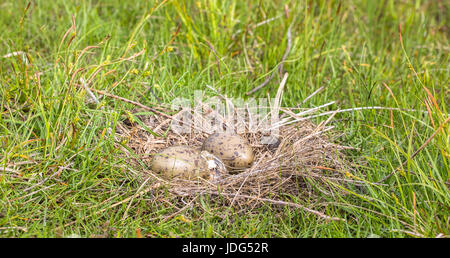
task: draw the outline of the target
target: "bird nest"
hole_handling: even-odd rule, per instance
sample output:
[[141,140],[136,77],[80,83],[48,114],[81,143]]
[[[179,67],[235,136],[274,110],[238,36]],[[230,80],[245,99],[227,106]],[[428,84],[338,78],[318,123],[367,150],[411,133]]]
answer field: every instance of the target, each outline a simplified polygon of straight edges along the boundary
[[[127,158],[130,162],[131,171],[142,181],[141,194],[151,191],[153,196],[186,207],[196,204],[200,196],[212,196],[216,206],[233,207],[246,211],[268,204],[276,206],[287,206],[304,210],[326,219],[341,219],[328,216],[319,209],[321,196],[328,195],[344,194],[341,190],[342,186],[356,182],[347,176],[352,169],[351,165],[343,154],[342,150],[349,147],[340,146],[332,141],[335,134],[331,131],[332,127],[324,123],[317,125],[306,119],[298,119],[279,127],[276,143],[268,144],[262,144],[261,139],[266,136],[261,132],[244,132],[240,135],[247,139],[255,153],[255,158],[252,166],[237,173],[232,173],[224,175],[218,180],[213,181],[201,178],[190,180],[179,178],[165,178],[161,175],[151,170],[151,161],[154,154],[167,147],[175,145],[186,145],[200,149],[203,142],[210,134],[201,128],[193,128],[192,133],[182,134],[173,130],[171,123],[177,116],[153,115],[132,115],[133,119],[128,119],[117,126],[117,135],[126,141],[127,148],[122,147]],[[304,200],[308,200],[308,207],[302,204]],[[292,115],[293,111],[285,110]]]

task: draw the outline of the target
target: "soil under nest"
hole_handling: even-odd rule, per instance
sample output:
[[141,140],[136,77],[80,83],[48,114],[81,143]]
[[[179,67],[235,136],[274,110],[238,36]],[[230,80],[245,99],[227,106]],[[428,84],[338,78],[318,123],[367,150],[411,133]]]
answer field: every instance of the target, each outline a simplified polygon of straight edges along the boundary
[[[352,170],[351,164],[342,153],[344,147],[332,142],[333,135],[332,128],[323,124],[318,125],[306,120],[280,127],[279,134],[280,141],[278,146],[265,145],[260,143],[261,133],[246,133],[241,135],[249,141],[255,152],[255,159],[251,167],[240,172],[226,175],[216,182],[200,179],[193,181],[182,179],[167,179],[151,170],[152,155],[164,148],[175,145],[186,145],[200,149],[204,140],[210,135],[205,132],[199,131],[189,134],[178,134],[170,129],[171,119],[166,117],[154,115],[155,116],[138,116],[140,120],[155,133],[164,134],[166,137],[157,137],[137,123],[132,123],[128,120],[118,125],[116,134],[127,141],[126,145],[137,155],[132,154],[122,147],[127,158],[142,182],[142,194],[151,191],[154,198],[162,198],[166,201],[184,207],[195,204],[199,196],[211,196],[210,200],[214,200],[216,206],[228,207],[232,206],[242,211],[249,211],[266,203],[276,206],[288,206],[301,209],[315,214],[326,219],[341,220],[340,218],[330,217],[321,212],[324,207],[320,203],[324,195],[346,194],[337,187],[356,182],[345,175]],[[308,207],[301,204],[303,200],[308,200]]]

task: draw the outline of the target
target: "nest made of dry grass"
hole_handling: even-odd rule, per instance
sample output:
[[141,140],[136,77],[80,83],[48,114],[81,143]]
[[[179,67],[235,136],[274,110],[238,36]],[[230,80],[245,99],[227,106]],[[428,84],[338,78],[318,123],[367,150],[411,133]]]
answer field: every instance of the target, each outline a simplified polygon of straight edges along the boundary
[[[341,151],[346,148],[330,141],[333,134],[325,124],[317,125],[307,120],[300,121],[279,127],[280,143],[275,149],[260,143],[261,133],[246,133],[242,134],[250,143],[255,151],[256,157],[252,166],[237,174],[226,175],[216,182],[200,179],[193,181],[182,179],[166,179],[151,170],[151,160],[153,154],[166,147],[176,145],[188,145],[199,149],[209,134],[201,131],[184,135],[173,132],[170,128],[172,118],[156,115],[139,117],[142,122],[156,133],[166,133],[166,137],[157,137],[137,123],[121,123],[117,129],[117,134],[127,140],[127,145],[136,155],[132,155],[128,150],[124,149],[125,154],[130,162],[130,166],[135,168],[136,174],[146,185],[145,192],[152,191],[154,198],[161,198],[166,202],[175,203],[179,202],[181,206],[193,205],[199,196],[209,195],[215,197],[216,204],[225,207],[233,206],[242,211],[250,211],[264,203],[268,203],[278,206],[288,206],[302,209],[315,214],[326,219],[340,220],[340,218],[329,217],[319,210],[314,209],[315,205],[320,206],[320,196],[342,194],[336,187],[355,182],[346,176],[351,166]],[[301,200],[308,200],[308,207],[299,204]]]

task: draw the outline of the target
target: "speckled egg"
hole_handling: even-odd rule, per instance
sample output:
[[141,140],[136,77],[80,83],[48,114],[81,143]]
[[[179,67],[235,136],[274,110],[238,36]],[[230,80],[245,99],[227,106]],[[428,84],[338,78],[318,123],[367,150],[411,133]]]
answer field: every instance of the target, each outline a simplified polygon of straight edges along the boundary
[[209,178],[210,174],[210,170],[208,168],[208,163],[200,154],[200,152],[188,146],[178,146],[172,146],[162,150],[154,155],[152,161],[152,171],[160,173],[167,177],[171,178],[176,177],[180,177],[186,179],[194,179],[198,177]]
[[228,167],[235,169],[240,169],[249,167],[252,165],[254,158],[254,153],[252,148],[246,139],[237,134],[225,133],[214,133],[207,138],[203,143],[202,150],[206,150],[219,158]]

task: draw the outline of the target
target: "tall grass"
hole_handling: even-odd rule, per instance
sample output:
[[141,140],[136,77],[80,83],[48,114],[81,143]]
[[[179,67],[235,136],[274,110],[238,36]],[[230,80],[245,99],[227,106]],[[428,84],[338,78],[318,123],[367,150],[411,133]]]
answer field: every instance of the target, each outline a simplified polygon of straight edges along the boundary
[[[145,236],[162,237],[187,236],[228,237],[232,236],[269,237],[440,237],[449,235],[449,157],[450,149],[449,126],[449,78],[448,5],[443,1],[266,1],[255,2],[202,0],[198,1],[57,1],[38,1],[5,1],[0,4],[0,201],[0,235],[6,237],[40,237],[69,235],[122,237]],[[329,110],[375,106],[399,108],[393,111],[368,109],[339,113],[334,117],[336,129],[343,133],[335,141],[356,148],[345,153],[358,165],[357,172],[348,173],[349,177],[365,180],[365,185],[347,189],[348,196],[324,197],[317,205],[326,207],[327,214],[346,218],[346,222],[327,222],[298,210],[285,209],[283,215],[272,215],[270,207],[262,207],[259,213],[220,216],[221,210],[205,197],[202,201],[202,210],[186,210],[173,217],[169,217],[179,209],[172,203],[153,203],[151,193],[138,197],[130,203],[117,204],[136,193],[140,185],[133,175],[137,173],[120,155],[121,150],[113,145],[116,125],[126,117],[134,105],[103,96],[95,105],[80,79],[89,87],[152,106],[159,102],[166,103],[179,96],[192,96],[194,90],[201,89],[212,94],[204,85],[211,85],[229,95],[242,97],[273,73],[277,73],[287,46],[287,32],[290,25],[292,29],[292,46],[282,66],[289,74],[283,101],[284,106],[296,106],[319,88],[324,89],[300,107],[315,107],[336,100]],[[250,97],[275,96],[280,77],[276,74],[273,80]]]

